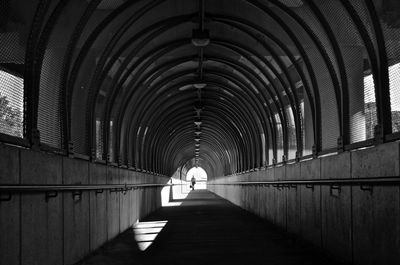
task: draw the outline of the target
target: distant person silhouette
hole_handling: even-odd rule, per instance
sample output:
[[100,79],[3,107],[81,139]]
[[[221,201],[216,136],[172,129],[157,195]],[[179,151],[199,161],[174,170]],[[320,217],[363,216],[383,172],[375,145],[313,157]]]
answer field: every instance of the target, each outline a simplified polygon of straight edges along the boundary
[[194,185],[195,187],[196,180],[194,176],[194,174],[191,179],[191,187],[193,191],[194,189]]

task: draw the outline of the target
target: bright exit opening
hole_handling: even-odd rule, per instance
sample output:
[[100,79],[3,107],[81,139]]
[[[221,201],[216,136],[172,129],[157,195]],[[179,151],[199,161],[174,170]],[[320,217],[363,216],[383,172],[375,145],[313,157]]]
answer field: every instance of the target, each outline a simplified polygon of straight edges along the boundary
[[[196,196],[201,196],[201,193],[197,193],[198,190],[203,190],[207,189],[207,173],[203,168],[199,167],[192,167],[186,174],[182,171],[182,167],[177,170],[178,174],[175,174],[175,177],[171,177],[170,182],[168,182],[174,186],[167,186],[163,188],[161,193],[162,203],[162,207],[174,207],[182,205],[186,200],[186,203],[191,200],[196,200]],[[194,191],[190,186],[192,177],[194,177],[196,182],[194,186]]]
[[186,177],[186,181],[191,182],[192,177],[194,177],[196,182],[195,186],[195,190],[198,189],[206,189],[207,175],[206,171],[203,168],[199,167],[193,167],[187,172]]

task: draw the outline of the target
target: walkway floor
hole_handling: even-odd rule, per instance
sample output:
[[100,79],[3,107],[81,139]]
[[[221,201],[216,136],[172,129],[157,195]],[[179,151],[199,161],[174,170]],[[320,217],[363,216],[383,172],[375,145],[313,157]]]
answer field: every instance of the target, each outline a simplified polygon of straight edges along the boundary
[[[202,264],[206,265],[217,264],[243,265],[252,264],[269,264],[284,265],[294,264],[299,265],[306,264],[331,265],[339,263],[331,261],[314,247],[292,239],[285,234],[278,231],[261,219],[205,190],[196,190],[189,193],[187,198],[183,200],[181,206],[165,207],[160,209],[139,223],[137,228],[126,231],[79,264],[84,265],[94,264],[98,265],[153,264],[164,264],[179,265]],[[151,244],[144,252],[138,248]]]

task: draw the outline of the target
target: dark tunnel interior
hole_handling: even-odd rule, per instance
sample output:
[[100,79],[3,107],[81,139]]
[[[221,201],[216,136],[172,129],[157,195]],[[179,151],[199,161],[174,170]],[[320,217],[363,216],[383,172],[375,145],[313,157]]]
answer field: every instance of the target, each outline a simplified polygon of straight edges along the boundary
[[[19,149],[18,154],[6,151],[0,164],[0,201],[13,200],[11,193],[24,191],[19,185],[117,185],[109,189],[127,189],[129,185],[143,184],[140,189],[174,182],[170,178],[184,180],[189,168],[200,167],[205,170],[210,185],[223,185],[233,176],[232,180],[245,182],[252,197],[258,190],[252,190],[251,181],[268,181],[337,179],[340,183],[306,182],[258,183],[259,187],[274,187],[279,190],[301,185],[323,193],[322,185],[330,185],[330,194],[345,185],[366,186],[343,179],[398,177],[399,161],[398,143],[400,133],[400,1],[394,0],[67,0],[0,0],[0,145]],[[234,186],[222,191],[216,186],[210,186],[213,192],[239,205],[251,200],[246,194],[239,198]],[[319,162],[316,175],[303,164],[321,160],[325,157],[344,157],[349,166],[338,163],[330,167]],[[76,161],[85,161],[85,177],[81,177],[78,164],[75,173],[65,173],[67,163],[75,166]],[[362,156],[358,160],[357,153],[374,148],[378,149],[376,157]],[[54,155],[73,162],[54,162],[51,158],[39,158],[39,153]],[[91,174],[103,174],[103,169],[92,169],[92,164],[104,166],[105,178],[91,178]],[[289,192],[284,194],[285,212],[289,212]],[[396,186],[395,204],[399,199],[398,182],[386,182]],[[36,152],[31,160],[25,153],[28,149]],[[86,189],[99,193],[102,189],[97,186]],[[396,225],[396,237],[398,246],[400,226]],[[362,164],[362,173],[357,173],[357,163]],[[324,203],[323,195],[312,199]],[[367,185],[379,185],[383,184],[377,180]],[[152,207],[146,214],[158,207],[155,201]],[[45,198],[51,198],[49,186]],[[389,159],[396,166],[387,166]],[[334,170],[348,170],[348,174]]]
[[205,168],[211,178],[234,174],[331,152],[351,149],[355,146],[368,146],[375,139],[398,131],[398,109],[397,90],[393,87],[399,72],[387,70],[398,65],[398,19],[393,15],[399,7],[396,1],[310,1],[292,0],[250,1],[98,1],[33,1],[25,2],[3,0],[1,66],[4,71],[24,78],[24,91],[19,100],[23,100],[23,132],[16,132],[31,144],[36,141],[43,147],[59,152],[125,165],[136,170],[169,176],[179,168],[199,165]]

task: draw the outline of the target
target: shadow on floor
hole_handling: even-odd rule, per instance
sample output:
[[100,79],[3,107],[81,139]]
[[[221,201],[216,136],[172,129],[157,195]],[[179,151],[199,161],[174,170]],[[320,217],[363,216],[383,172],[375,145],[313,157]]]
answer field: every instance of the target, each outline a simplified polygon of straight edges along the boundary
[[171,202],[180,202],[179,206],[183,206],[206,205],[214,204],[223,203],[223,200],[222,200],[216,195],[207,191],[207,190],[192,190],[187,193],[187,194],[186,198],[182,199],[172,199]]
[[138,227],[128,230],[106,245],[98,252],[79,264],[173,264],[208,264],[229,264],[233,265],[258,264],[294,264],[298,265],[307,264],[330,265],[339,263],[331,261],[315,247],[294,240],[285,234],[275,229],[272,225],[211,193],[206,190],[196,190],[189,193],[180,206],[161,208],[140,222]]

